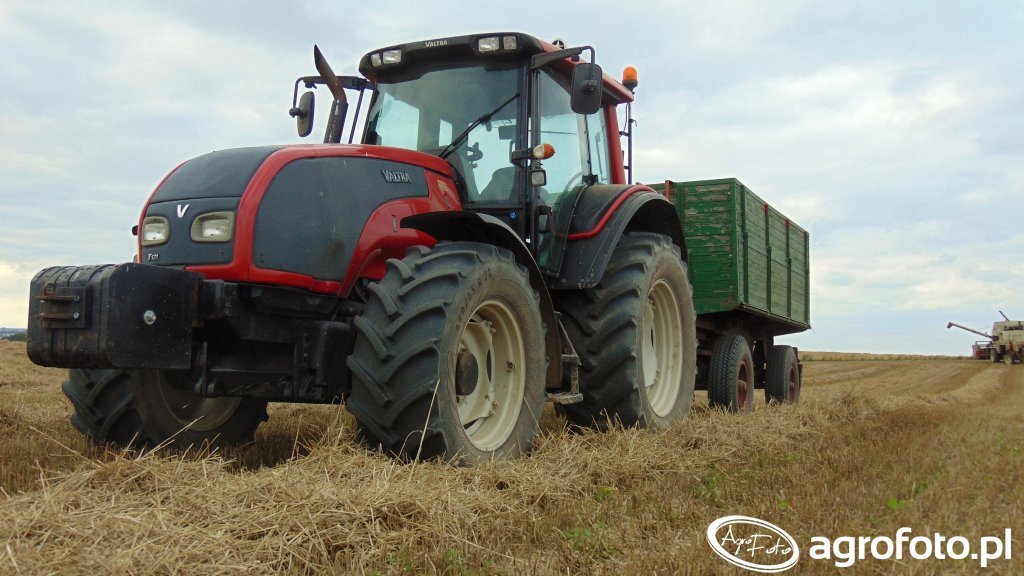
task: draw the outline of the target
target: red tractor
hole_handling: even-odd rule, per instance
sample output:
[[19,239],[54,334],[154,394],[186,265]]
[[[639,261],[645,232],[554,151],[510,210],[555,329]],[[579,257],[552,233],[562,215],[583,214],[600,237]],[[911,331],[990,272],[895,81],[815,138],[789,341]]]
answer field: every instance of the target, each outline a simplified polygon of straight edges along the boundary
[[[72,368],[63,389],[74,405],[73,425],[94,440],[132,446],[250,441],[270,402],[345,403],[367,445],[408,459],[438,457],[463,463],[517,457],[532,448],[544,401],[553,401],[575,425],[603,428],[616,424],[663,429],[687,416],[694,396],[697,341],[683,230],[671,202],[647,186],[629,184],[630,104],[636,76],[620,82],[602,74],[589,47],[563,49],[518,32],[440,38],[374,50],[361,59],[358,77],[336,76],[316,49],[317,76],[298,78],[292,111],[303,136],[311,131],[314,107],[312,91],[297,98],[300,86],[326,85],[334,98],[323,144],[224,149],[183,162],[156,187],[139,218],[137,264],[45,268],[32,281],[28,354],[37,364]],[[340,143],[348,110],[346,91],[370,95],[361,142],[351,144],[361,105],[354,107],[349,144]]]

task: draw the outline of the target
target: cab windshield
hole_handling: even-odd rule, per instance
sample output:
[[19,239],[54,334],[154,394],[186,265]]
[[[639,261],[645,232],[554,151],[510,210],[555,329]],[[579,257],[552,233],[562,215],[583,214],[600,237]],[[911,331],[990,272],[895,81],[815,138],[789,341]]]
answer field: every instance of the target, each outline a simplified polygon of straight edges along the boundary
[[369,111],[365,142],[438,154],[481,116],[500,108],[489,120],[474,127],[462,141],[447,155],[447,159],[463,181],[468,202],[507,202],[513,197],[514,167],[510,162],[510,152],[517,148],[519,100],[508,101],[518,93],[520,74],[518,67],[485,68],[478,60],[443,69],[432,69],[417,75],[378,79],[376,96]]

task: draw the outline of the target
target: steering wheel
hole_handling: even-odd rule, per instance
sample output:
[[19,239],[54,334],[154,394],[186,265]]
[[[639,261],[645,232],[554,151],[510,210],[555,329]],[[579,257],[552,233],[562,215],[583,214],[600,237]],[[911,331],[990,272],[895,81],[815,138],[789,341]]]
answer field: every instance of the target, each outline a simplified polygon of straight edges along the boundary
[[465,149],[465,153],[466,159],[470,162],[476,162],[483,158],[483,154],[479,147],[479,141],[470,146],[468,144]]

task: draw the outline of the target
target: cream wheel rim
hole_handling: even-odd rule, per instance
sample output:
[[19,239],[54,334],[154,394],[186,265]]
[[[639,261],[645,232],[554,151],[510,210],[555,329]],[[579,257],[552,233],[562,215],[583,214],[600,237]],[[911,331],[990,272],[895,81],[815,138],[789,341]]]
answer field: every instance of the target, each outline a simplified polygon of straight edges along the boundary
[[655,414],[660,417],[666,417],[675,406],[680,392],[682,376],[682,322],[677,298],[671,286],[663,280],[658,280],[652,287],[645,304],[642,328],[642,374],[650,405]]
[[515,429],[524,400],[525,386],[525,349],[519,324],[508,305],[495,300],[488,300],[478,306],[463,330],[460,338],[456,360],[456,403],[460,422],[470,442],[477,448],[484,451],[492,451],[503,445]]

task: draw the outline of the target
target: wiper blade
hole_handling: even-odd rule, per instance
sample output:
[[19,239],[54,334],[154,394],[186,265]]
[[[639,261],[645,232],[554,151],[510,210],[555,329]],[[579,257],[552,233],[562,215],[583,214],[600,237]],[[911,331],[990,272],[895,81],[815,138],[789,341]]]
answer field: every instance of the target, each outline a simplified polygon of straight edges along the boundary
[[491,111],[484,114],[475,120],[448,145],[440,152],[439,156],[444,160],[455,151],[475,128],[491,119],[496,114],[513,101],[520,96],[516,93]]

